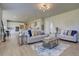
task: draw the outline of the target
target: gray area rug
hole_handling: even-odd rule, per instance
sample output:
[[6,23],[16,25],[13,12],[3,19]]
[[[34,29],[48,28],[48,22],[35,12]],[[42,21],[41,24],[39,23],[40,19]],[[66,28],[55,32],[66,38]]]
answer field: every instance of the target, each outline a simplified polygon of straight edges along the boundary
[[57,56],[61,55],[61,53],[65,52],[63,51],[70,47],[71,46],[67,44],[61,43],[57,46],[51,49],[44,48],[42,45],[42,43],[38,43],[36,44],[31,45],[31,47],[35,52],[36,50],[37,55],[40,56]]

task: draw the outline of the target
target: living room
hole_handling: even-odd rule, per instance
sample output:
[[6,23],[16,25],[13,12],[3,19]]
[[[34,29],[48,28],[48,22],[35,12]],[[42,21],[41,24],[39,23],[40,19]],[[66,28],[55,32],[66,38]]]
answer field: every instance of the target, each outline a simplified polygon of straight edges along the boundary
[[[23,4],[13,3],[14,4],[4,3],[0,5],[3,7],[3,11],[2,8],[0,11],[2,15],[2,19],[4,26],[5,32],[7,29],[10,33],[9,37],[6,40],[6,45],[3,41],[1,44],[1,48],[2,46],[0,53],[1,51],[0,55],[9,55],[13,56],[20,55],[25,55],[25,56],[29,55],[32,56],[30,55],[43,56],[63,56],[67,55],[70,56],[70,55],[74,56],[78,56],[79,54],[78,50],[79,48],[78,43],[79,45],[79,19],[78,21],[79,17],[79,4],[77,3],[70,3],[72,4],[68,3],[64,4],[58,3],[53,4],[53,3],[48,4],[44,3],[36,4],[37,3],[32,3],[26,4],[28,3]],[[8,46],[7,47],[3,47],[3,44],[4,46]],[[4,48],[6,49],[4,53]],[[40,4],[41,10],[39,7]],[[34,5],[38,5],[38,7],[36,6]],[[21,50],[24,49],[24,51]],[[30,18],[29,16],[30,14]],[[8,52],[7,50],[8,48]],[[15,50],[16,48],[16,52]],[[3,52],[1,52],[2,50]]]

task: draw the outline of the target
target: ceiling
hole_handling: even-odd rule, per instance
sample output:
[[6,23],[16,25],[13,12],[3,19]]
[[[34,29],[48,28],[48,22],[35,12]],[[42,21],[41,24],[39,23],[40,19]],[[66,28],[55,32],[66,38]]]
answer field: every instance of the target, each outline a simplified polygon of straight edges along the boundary
[[51,3],[51,7],[48,11],[44,12],[43,12],[38,8],[38,4],[40,3],[2,3],[0,4],[3,9],[3,10],[5,14],[6,12],[5,17],[6,15],[8,20],[17,21],[25,21],[23,22],[30,20],[34,20],[35,19],[47,17],[51,16],[55,16],[55,15],[69,11],[76,9],[78,9],[79,7],[79,3]]

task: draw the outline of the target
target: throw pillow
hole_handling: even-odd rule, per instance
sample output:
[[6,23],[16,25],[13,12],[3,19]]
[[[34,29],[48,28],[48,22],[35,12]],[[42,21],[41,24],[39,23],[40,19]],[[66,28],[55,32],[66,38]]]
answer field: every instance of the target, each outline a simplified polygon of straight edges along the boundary
[[71,36],[71,32],[73,31],[69,30],[68,35]]
[[32,34],[32,31],[30,30],[28,30],[29,35],[31,38]]
[[66,35],[68,35],[69,30],[67,30]]
[[71,35],[71,36],[75,36],[73,35],[77,33],[77,31],[73,30],[72,30]]

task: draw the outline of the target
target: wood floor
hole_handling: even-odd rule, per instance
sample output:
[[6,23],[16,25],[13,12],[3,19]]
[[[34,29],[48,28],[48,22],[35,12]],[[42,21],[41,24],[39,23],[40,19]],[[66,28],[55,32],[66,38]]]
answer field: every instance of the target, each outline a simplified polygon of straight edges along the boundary
[[[4,43],[0,43],[0,56],[37,56],[36,52],[32,50],[33,49],[29,46],[31,45],[27,45],[19,46],[17,42],[17,35],[14,35],[10,36],[8,39],[7,37],[7,41]],[[75,43],[62,41],[60,39],[59,43],[64,43],[72,45],[71,46],[63,52],[60,56],[79,56],[79,43]]]
[[16,35],[12,35],[12,36],[6,39],[8,40],[4,43],[0,43],[0,55],[3,56],[26,56],[24,55],[29,56],[27,55],[31,56],[29,55],[35,55],[34,51],[32,51],[31,47],[28,45],[19,46],[18,42],[17,41],[17,36]]

